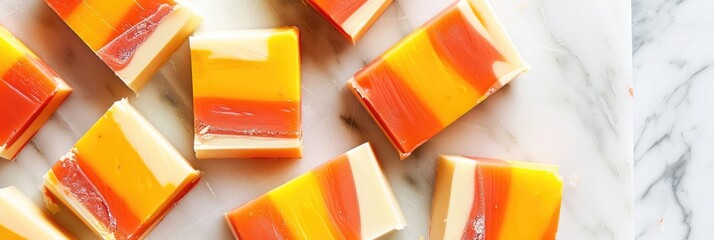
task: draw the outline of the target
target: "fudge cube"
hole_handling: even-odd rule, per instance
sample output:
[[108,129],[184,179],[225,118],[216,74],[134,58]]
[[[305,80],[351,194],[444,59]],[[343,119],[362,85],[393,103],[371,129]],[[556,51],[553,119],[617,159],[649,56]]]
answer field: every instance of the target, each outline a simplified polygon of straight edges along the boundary
[[558,225],[562,193],[562,181],[557,166],[543,164],[454,156],[440,156],[437,168],[429,239],[496,239],[509,240],[532,239],[555,239]]
[[0,157],[13,160],[56,110],[71,92],[72,90],[54,71],[41,60],[19,40],[5,28],[0,26],[0,78],[0,104],[4,105],[0,109]]
[[302,152],[301,106],[299,39],[297,28],[286,28],[202,33],[190,38],[193,82],[194,127],[195,132],[194,147],[197,158],[301,158]]
[[202,21],[202,17],[196,14],[189,5],[176,0],[44,0],[56,13],[114,72],[130,89],[137,93],[153,76],[174,51],[180,46]]
[[509,39],[488,3],[484,0],[459,0],[362,69],[346,85],[364,106],[393,144],[403,159],[407,157],[418,147],[444,129],[490,95],[520,74],[529,69]]
[[382,14],[393,0],[307,0],[307,2],[317,10],[322,15],[343,35],[354,44],[363,36]]
[[174,147],[146,120],[125,100],[120,100],[113,105],[89,130],[64,157],[59,160],[44,177],[44,188],[72,211],[91,229],[102,239],[142,239],[165,215],[198,182],[200,175],[198,171],[193,169]]
[[406,222],[389,184],[382,173],[369,143],[360,146],[290,181],[260,197],[226,214],[226,218],[236,239],[374,239],[394,230],[400,230],[406,226]]

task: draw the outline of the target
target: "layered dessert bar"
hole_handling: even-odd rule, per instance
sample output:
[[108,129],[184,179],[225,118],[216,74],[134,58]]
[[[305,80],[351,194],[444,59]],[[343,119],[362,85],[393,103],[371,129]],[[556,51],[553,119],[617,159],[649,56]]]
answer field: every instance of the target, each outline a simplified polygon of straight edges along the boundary
[[382,173],[370,145],[364,144],[300,176],[256,199],[226,214],[226,218],[236,239],[374,239],[394,230],[404,229],[406,223],[389,184]]
[[543,164],[454,156],[441,156],[438,163],[434,197],[432,203],[432,212],[429,239],[491,239],[510,240],[533,239],[555,239],[558,225],[562,193],[562,182],[557,166]]
[[305,1],[315,8],[322,15],[343,35],[354,44],[363,36],[382,14],[393,0],[307,0]]
[[402,159],[408,157],[412,151],[444,129],[493,93],[529,68],[517,51],[507,35],[489,4],[484,0],[459,0],[394,46],[360,71],[347,83],[348,87],[362,103],[398,151]]
[[115,73],[133,92],[138,92],[153,76],[174,51],[178,48],[202,21],[202,17],[196,14],[188,5],[176,0],[44,0],[56,13]]
[[59,160],[44,177],[44,189],[69,208],[91,229],[102,239],[142,239],[165,215],[198,181],[200,176],[167,140],[124,99],[115,103],[89,130],[64,157]]
[[301,89],[299,35],[297,28],[287,27],[286,28],[202,33],[190,38],[193,82],[194,112],[194,149],[198,158],[300,158],[302,154],[301,103]]
[[18,39],[4,27],[0,26],[0,78],[0,122],[0,157],[13,160],[23,148],[38,131],[62,103],[72,90],[45,62],[40,59]]

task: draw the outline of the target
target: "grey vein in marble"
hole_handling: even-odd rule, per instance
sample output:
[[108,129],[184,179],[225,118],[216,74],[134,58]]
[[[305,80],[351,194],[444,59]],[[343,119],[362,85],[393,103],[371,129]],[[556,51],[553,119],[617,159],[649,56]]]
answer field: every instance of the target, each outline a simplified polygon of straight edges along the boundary
[[714,119],[712,90],[714,86],[714,48],[710,47],[714,39],[714,16],[710,13],[714,6],[714,2],[699,0],[666,1],[662,0],[639,0],[633,2],[633,37],[635,82],[637,91],[635,102],[635,146],[634,150],[636,175],[635,182],[636,218],[635,230],[637,239],[711,239],[714,234],[714,208],[708,207],[714,200],[714,189],[710,186],[714,179],[714,149],[710,146],[714,141]]

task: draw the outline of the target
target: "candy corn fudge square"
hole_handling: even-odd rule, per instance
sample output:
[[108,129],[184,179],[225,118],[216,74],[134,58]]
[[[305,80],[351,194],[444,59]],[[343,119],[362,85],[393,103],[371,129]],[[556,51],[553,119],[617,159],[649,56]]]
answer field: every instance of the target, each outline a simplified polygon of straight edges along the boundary
[[490,240],[555,239],[558,226],[562,194],[562,180],[558,173],[557,166],[542,164],[456,156],[441,156],[438,161],[431,215],[430,239],[481,239]]
[[299,36],[297,28],[286,27],[275,29],[247,30],[201,33],[190,38],[193,82],[194,128],[194,148],[197,158],[300,158],[302,153],[301,101]]
[[501,25],[492,9],[485,0],[460,0],[450,6],[358,72],[348,81],[347,86],[364,106],[400,154],[402,159],[406,158],[417,148],[440,132],[486,98],[529,68],[517,51]]
[[389,184],[381,170],[370,144],[366,143],[343,154],[252,201],[227,213],[226,219],[236,239],[374,239],[392,231],[403,229],[407,224]]
[[91,49],[134,92],[138,92],[153,76],[169,57],[186,39],[202,21],[202,17],[195,12],[186,2],[177,0],[44,0],[55,12]]
[[174,147],[124,99],[115,103],[89,130],[64,157],[59,160],[44,177],[44,189],[66,206],[102,239],[143,239],[178,201],[190,191],[200,178],[199,172],[193,169]]
[[0,79],[0,104],[4,105],[0,109],[0,157],[13,160],[56,110],[71,92],[72,90],[49,66],[30,50],[18,39],[4,27],[0,26]]

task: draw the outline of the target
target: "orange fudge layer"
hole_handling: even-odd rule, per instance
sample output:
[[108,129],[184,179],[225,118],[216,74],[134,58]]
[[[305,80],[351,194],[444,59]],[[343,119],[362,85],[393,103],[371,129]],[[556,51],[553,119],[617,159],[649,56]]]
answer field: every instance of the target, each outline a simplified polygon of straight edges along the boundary
[[44,177],[44,187],[69,208],[95,232],[104,239],[139,239],[144,237],[163,217],[199,180],[199,172],[193,169],[169,142],[152,126],[124,99],[115,103],[89,130],[75,145],[69,153],[60,159]]
[[349,40],[355,44],[368,30],[392,2],[392,0],[342,0],[338,1],[332,0],[308,0],[306,1],[317,10],[336,28]]
[[557,172],[557,166],[521,162],[451,156],[441,156],[438,162],[430,230],[430,239],[495,239],[506,240],[529,239],[555,239],[558,225],[562,193],[562,181]]
[[460,0],[449,7],[357,73],[347,84],[385,133],[404,159],[419,146],[441,131],[501,87],[529,68],[520,56],[506,34],[488,3],[483,0]]
[[194,105],[194,148],[198,158],[298,158],[302,156],[300,69],[299,35],[297,28],[281,28],[277,29],[249,30],[203,33],[190,38],[192,65]]
[[0,239],[7,240],[42,239],[73,239],[63,230],[45,213],[39,208],[24,194],[14,187],[7,187],[0,190]]
[[382,173],[370,145],[364,144],[296,178],[258,198],[226,214],[226,218],[236,239],[374,239],[391,231],[402,229],[406,223],[389,184]]
[[185,4],[172,0],[44,0],[64,21],[133,91],[138,92],[168,58],[200,23],[203,19]]
[[72,90],[57,74],[5,28],[0,26],[0,78],[0,103],[4,106],[0,107],[0,157],[13,160],[21,150],[55,111]]

